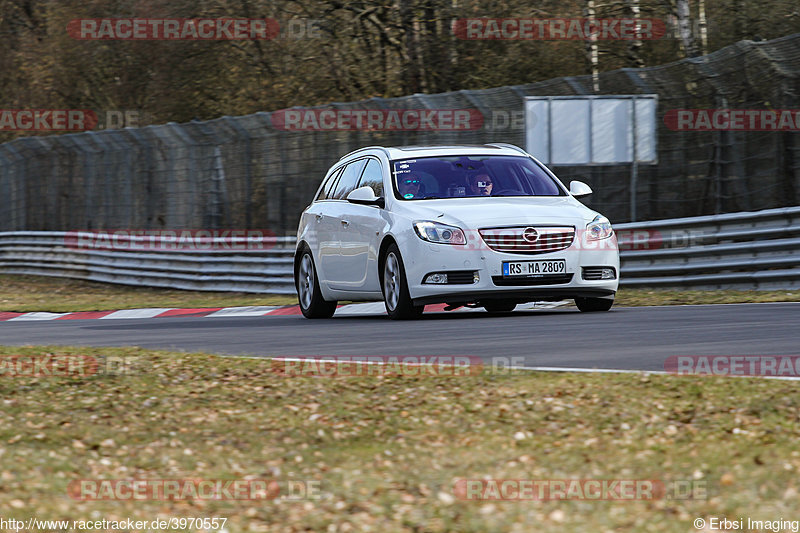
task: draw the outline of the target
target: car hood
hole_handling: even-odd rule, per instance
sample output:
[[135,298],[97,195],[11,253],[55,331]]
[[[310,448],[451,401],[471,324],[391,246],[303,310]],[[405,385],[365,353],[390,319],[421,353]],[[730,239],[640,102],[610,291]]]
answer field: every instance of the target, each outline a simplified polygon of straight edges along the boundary
[[521,225],[540,225],[563,224],[576,225],[588,223],[598,214],[570,197],[492,197],[479,198],[437,199],[401,202],[403,213],[414,220],[430,220],[459,226],[465,229],[475,229],[498,226]]

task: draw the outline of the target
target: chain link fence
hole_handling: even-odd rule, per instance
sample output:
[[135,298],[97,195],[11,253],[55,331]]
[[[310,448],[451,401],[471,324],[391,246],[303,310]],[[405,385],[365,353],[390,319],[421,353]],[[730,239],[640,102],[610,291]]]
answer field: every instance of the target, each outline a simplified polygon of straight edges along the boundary
[[[478,129],[463,131],[398,130],[390,131],[288,131],[274,127],[274,113],[109,131],[20,139],[0,145],[0,231],[34,230],[193,229],[268,229],[278,235],[294,234],[300,212],[309,203],[326,170],[345,153],[367,145],[468,144],[504,142],[525,146],[525,132],[521,120],[524,96],[593,94],[590,76],[577,76],[518,86],[331,104],[325,110],[467,109],[480,111],[484,124]],[[638,190],[630,194],[630,165],[553,167],[562,180],[583,179],[596,191],[586,202],[616,222],[628,222],[632,200],[641,221],[800,205],[800,135],[795,131],[671,131],[661,120],[669,110],[719,108],[756,109],[790,109],[800,107],[800,34],[764,42],[744,41],[706,56],[643,69],[626,69],[600,74],[600,94],[659,94],[658,164],[639,167]]]

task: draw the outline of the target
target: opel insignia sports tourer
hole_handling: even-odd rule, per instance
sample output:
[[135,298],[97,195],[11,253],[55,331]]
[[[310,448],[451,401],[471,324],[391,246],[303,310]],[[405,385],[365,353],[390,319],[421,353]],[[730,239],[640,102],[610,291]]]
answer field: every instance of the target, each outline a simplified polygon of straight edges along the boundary
[[605,311],[611,309],[618,286],[619,256],[615,234],[608,220],[575,199],[593,192],[584,182],[572,181],[567,189],[547,167],[519,148],[505,143],[476,146],[367,147],[343,156],[326,174],[312,203],[303,211],[299,225],[294,265],[295,281],[302,312],[308,318],[331,317],[339,301],[383,300],[388,314],[392,319],[419,318],[426,304],[443,303],[456,307],[463,305],[482,307],[491,313],[508,313],[521,302],[573,299],[580,311]]

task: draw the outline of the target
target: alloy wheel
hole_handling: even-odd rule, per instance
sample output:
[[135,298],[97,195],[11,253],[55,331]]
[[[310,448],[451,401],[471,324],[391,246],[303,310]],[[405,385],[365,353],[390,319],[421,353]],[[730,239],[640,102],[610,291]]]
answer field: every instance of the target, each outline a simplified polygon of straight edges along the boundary
[[399,278],[399,263],[394,253],[389,253],[386,259],[386,263],[384,269],[384,287],[386,302],[390,310],[394,310],[398,304],[400,295]]
[[300,263],[298,279],[300,302],[304,309],[308,309],[311,305],[314,288],[314,269],[313,262],[309,254],[305,253],[303,256]]

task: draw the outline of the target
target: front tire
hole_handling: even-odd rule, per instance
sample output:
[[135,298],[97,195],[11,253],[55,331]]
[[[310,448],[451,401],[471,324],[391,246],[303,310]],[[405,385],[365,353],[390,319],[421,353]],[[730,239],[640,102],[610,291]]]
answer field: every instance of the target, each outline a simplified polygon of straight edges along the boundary
[[422,315],[425,306],[414,306],[409,293],[407,280],[403,263],[399,249],[396,244],[391,244],[388,248],[383,262],[382,285],[385,306],[388,316],[394,320],[416,319]]
[[614,298],[600,298],[586,297],[584,298],[575,298],[576,305],[581,312],[598,312],[610,310],[614,302]]
[[296,283],[296,288],[301,311],[304,316],[309,319],[318,318],[330,318],[335,312],[337,305],[337,301],[325,301],[322,296],[311,251],[306,248],[303,252],[297,268]]

